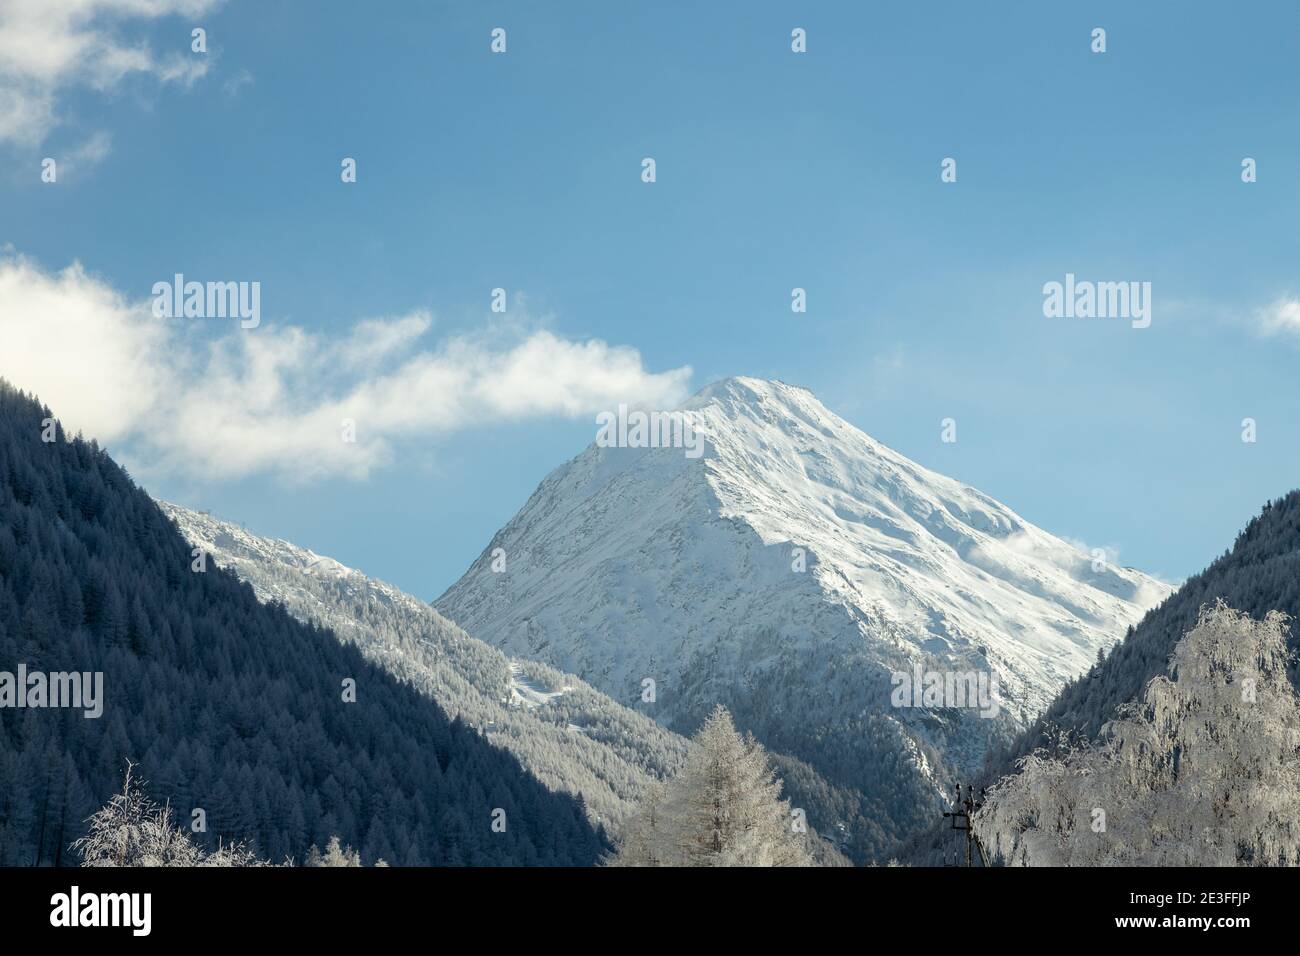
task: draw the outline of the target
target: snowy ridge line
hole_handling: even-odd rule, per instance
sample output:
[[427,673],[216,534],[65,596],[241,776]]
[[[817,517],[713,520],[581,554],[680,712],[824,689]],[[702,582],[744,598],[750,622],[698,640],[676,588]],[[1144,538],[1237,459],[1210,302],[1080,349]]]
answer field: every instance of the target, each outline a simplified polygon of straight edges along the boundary
[[676,768],[685,757],[687,742],[640,714],[619,705],[572,676],[529,661],[508,659],[503,653],[471,637],[424,602],[341,563],[283,540],[259,537],[237,525],[163,501],[158,504],[188,540],[252,586],[259,600],[280,602],[297,617],[330,629],[339,639],[358,644],[366,656],[434,698],[452,716],[458,716],[496,744],[514,753],[526,769],[552,790],[583,795],[592,822],[614,827],[632,808],[651,781]]
[[[703,457],[689,460],[677,449],[591,446],[548,476],[457,582],[433,603],[451,619],[505,652],[576,674],[624,704],[637,707],[647,678],[658,688],[652,714],[665,726],[690,733],[719,701],[775,751],[792,754],[821,769],[840,763],[844,748],[857,749],[861,767],[841,771],[837,783],[897,806],[941,797],[954,773],[978,766],[986,750],[1030,723],[1067,681],[1081,673],[1172,589],[1139,571],[1107,563],[1044,531],[989,496],[899,455],[825,408],[808,390],[777,382],[732,377],[704,388],[680,409],[706,441]],[[987,674],[1003,694],[997,719],[980,719],[962,711],[891,707],[890,675],[919,665],[927,671]],[[893,763],[901,751],[911,768],[876,780],[879,762]],[[491,552],[505,550],[508,571],[494,573]]]

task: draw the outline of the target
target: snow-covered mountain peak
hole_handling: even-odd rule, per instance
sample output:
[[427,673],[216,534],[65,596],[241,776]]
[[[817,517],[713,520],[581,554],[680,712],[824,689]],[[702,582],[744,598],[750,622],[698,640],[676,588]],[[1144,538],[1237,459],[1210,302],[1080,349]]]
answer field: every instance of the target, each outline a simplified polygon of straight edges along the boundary
[[797,402],[801,396],[817,402],[812,392],[806,388],[781,381],[764,379],[747,376],[732,376],[712,382],[702,388],[683,404],[682,409],[692,409],[715,403],[758,404],[768,401],[784,401]]
[[738,377],[710,385],[687,404],[695,426],[709,437],[704,470],[724,516],[746,522],[768,543],[787,541],[803,546],[842,571],[855,567],[854,579],[936,572],[946,585],[955,583],[948,572],[961,569],[961,579],[973,587],[1013,591],[1062,604],[1086,625],[1107,627],[1132,614],[1115,601],[1145,609],[1169,593],[1169,588],[1138,572],[1095,561],[1092,555],[1035,527],[1009,508],[977,490],[924,467],[890,449],[824,407],[808,390],[780,383]]
[[[1170,588],[1138,572],[1104,562],[1037,527],[992,497],[898,454],[826,408],[809,390],[781,382],[736,376],[706,386],[678,410],[705,439],[705,453],[692,457],[681,447],[612,447],[599,441],[549,475],[460,580],[435,603],[445,614],[491,643],[576,673],[623,701],[636,701],[649,677],[662,692],[657,713],[670,726],[692,718],[710,695],[732,701],[782,667],[794,669],[756,707],[776,707],[773,695],[818,697],[828,679],[843,683],[842,715],[829,710],[819,721],[878,711],[918,740],[935,739],[931,717],[889,708],[889,675],[916,665],[941,671],[978,670],[997,680],[1005,719],[1021,726],[1045,707],[1065,681],[1083,671]],[[977,759],[996,722],[978,721],[973,733],[944,731],[959,765]],[[493,570],[492,553],[499,548],[506,554],[505,571]]]

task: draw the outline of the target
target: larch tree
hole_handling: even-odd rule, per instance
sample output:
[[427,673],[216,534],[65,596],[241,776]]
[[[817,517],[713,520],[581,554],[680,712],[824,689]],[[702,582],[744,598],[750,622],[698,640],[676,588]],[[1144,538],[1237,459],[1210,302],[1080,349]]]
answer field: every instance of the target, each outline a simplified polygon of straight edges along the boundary
[[628,820],[619,838],[616,852],[607,859],[607,864],[617,866],[657,866],[665,864],[664,851],[670,819],[667,812],[668,791],[664,781],[654,780],[647,788],[642,800],[637,809]]
[[751,736],[741,737],[725,708],[718,706],[700,729],[683,769],[659,788],[654,788],[626,825],[614,856],[609,861],[612,865],[689,866],[789,866],[812,865],[804,844],[806,837],[792,826],[790,805],[780,797],[781,787],[764,750]]
[[973,822],[986,847],[1012,865],[1152,865],[1177,866],[1286,865],[1300,864],[1300,702],[1287,676],[1286,616],[1274,612],[1257,621],[1218,602],[1202,607],[1196,626],[1175,646],[1166,676],[1151,679],[1140,702],[1118,708],[1096,744],[1079,747],[1056,758],[1040,751],[1021,760],[1018,774],[1004,778],[990,792]]

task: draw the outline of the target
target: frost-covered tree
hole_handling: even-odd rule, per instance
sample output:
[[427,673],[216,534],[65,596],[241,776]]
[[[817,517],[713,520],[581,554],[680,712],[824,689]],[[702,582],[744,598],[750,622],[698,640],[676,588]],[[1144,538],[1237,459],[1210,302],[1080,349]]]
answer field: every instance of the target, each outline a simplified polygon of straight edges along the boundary
[[750,736],[741,738],[728,712],[719,705],[695,737],[695,747],[678,780],[676,843],[685,864],[700,866],[788,866],[807,862],[799,835],[791,830],[789,803],[780,799],[782,783],[776,778],[763,748]]
[[229,867],[269,865],[258,859],[241,844],[220,845],[215,852],[207,853],[191,841],[186,833],[172,822],[170,804],[159,806],[146,795],[140,782],[132,777],[133,766],[128,765],[121,792],[113,796],[106,805],[88,819],[89,829],[86,835],[73,842],[72,849],[80,853],[83,867],[156,867],[201,866]]
[[[1003,752],[995,752],[989,762],[995,778],[1011,772],[1017,760],[1048,743],[1054,728],[1068,728],[1094,739],[1120,703],[1139,699],[1150,680],[1164,672],[1175,645],[1195,626],[1201,607],[1220,598],[1233,608],[1261,619],[1272,609],[1300,619],[1300,489],[1267,503],[1239,534],[1233,545],[1202,571],[1189,577],[1177,592],[1154,609],[1108,652],[1105,662],[1065,686],[1044,714]],[[1290,670],[1293,685],[1300,689],[1300,670],[1293,661]],[[1289,642],[1292,649],[1300,649],[1300,642],[1294,632]]]
[[[361,855],[350,846],[341,844],[339,837],[333,835],[329,840],[324,854],[315,845],[311,846],[306,857],[305,865],[312,867],[362,867]],[[380,859],[374,864],[378,867],[388,867],[387,861]]]
[[1295,865],[1300,862],[1300,700],[1287,677],[1286,616],[1275,612],[1257,621],[1218,602],[1202,607],[1196,626],[1174,647],[1166,676],[1151,679],[1140,702],[1118,708],[1098,743],[1074,748],[1054,757],[1041,750],[1020,761],[1018,774],[1004,778],[991,790],[974,821],[986,848],[1013,865]]
[[668,810],[668,791],[664,781],[655,781],[649,785],[639,806],[626,822],[619,839],[617,851],[609,860],[610,865],[629,866],[657,866],[665,864],[665,847],[671,822]]
[[790,805],[780,797],[782,784],[773,771],[766,752],[751,736],[741,737],[726,710],[719,705],[700,728],[683,770],[664,784],[651,788],[645,801],[625,826],[619,845],[610,861],[611,865],[690,866],[809,866],[811,861],[805,848],[805,835],[792,829]]
[[323,854],[314,843],[308,851],[304,864],[310,867],[361,867],[360,855],[350,847],[343,848],[340,839],[332,835]]

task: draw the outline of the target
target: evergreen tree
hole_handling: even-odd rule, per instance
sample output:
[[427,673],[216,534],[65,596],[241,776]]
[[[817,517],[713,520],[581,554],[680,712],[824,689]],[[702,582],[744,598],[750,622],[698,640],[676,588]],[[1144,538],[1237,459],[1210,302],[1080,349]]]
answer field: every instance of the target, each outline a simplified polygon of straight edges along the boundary
[[358,867],[362,866],[360,855],[349,846],[343,846],[337,836],[330,836],[325,852],[321,853],[316,846],[312,845],[307,854],[306,865],[313,867]]
[[656,781],[648,786],[641,804],[627,821],[616,852],[608,861],[609,865],[628,866],[658,866],[667,862],[661,855],[669,824],[666,803],[668,795],[664,781]]
[[651,788],[645,802],[629,822],[610,864],[640,866],[810,866],[804,835],[793,829],[790,805],[780,797],[781,786],[764,750],[751,735],[739,735],[727,710],[719,705],[700,728],[682,771],[660,787]]

